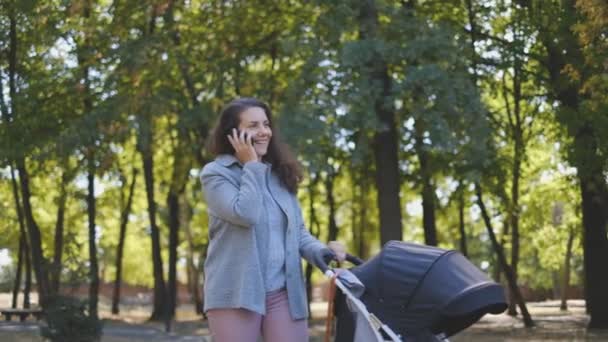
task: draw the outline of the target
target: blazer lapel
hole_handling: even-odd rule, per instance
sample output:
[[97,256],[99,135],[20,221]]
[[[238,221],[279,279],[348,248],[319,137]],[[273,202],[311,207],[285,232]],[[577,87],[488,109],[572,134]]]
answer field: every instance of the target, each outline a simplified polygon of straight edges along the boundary
[[270,171],[268,174],[268,180],[269,190],[271,195],[278,204],[281,209],[286,216],[288,225],[288,230],[291,226],[293,218],[292,211],[293,209],[291,203],[291,195],[281,184],[278,178],[276,175],[272,175]]

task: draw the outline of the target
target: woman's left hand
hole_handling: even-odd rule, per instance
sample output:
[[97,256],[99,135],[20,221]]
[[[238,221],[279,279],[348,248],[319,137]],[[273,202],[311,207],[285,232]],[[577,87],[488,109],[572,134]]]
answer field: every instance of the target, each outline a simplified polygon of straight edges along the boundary
[[346,256],[346,247],[342,242],[336,241],[330,241],[327,245],[328,248],[332,250],[335,254],[336,255],[337,261],[342,262],[345,260]]

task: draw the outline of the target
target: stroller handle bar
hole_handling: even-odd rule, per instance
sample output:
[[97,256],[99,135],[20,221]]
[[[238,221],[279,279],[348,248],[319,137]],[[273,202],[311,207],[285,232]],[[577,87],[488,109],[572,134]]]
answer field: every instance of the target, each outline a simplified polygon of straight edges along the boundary
[[[356,266],[361,265],[364,261],[358,257],[347,253],[346,254],[345,260]],[[316,266],[325,274],[328,270],[331,271],[331,269],[323,258],[319,259],[321,260],[318,260],[319,265]],[[333,260],[337,260],[333,257],[330,261]]]

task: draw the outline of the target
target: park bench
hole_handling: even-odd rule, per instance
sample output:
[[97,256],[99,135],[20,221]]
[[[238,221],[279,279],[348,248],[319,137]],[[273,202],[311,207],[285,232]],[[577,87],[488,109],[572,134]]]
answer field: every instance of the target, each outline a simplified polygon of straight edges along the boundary
[[39,321],[43,313],[42,309],[38,308],[10,308],[8,309],[0,309],[0,313],[4,316],[6,321],[11,321],[12,316],[19,316],[20,321],[24,322],[27,317],[31,315]]

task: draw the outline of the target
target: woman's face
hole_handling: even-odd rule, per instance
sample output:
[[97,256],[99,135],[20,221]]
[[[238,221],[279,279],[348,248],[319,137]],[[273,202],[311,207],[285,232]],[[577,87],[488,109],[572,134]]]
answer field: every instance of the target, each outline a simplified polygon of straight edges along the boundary
[[258,107],[251,107],[240,113],[240,122],[238,128],[241,131],[247,132],[252,138],[254,148],[260,160],[265,155],[266,155],[272,134],[269,121],[266,114],[262,108]]

